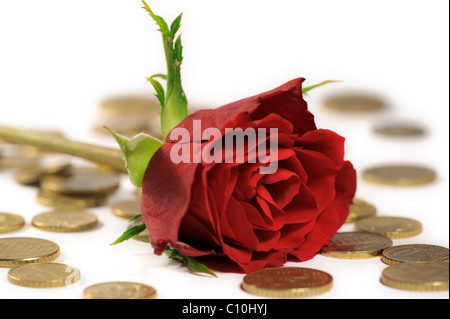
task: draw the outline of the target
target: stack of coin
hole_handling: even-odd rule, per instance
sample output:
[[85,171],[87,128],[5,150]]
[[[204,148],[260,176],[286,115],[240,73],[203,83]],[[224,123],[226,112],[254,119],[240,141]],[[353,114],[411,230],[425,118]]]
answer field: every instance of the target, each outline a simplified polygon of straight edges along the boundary
[[48,175],[65,175],[72,165],[69,163],[62,163],[60,164],[47,166],[40,163],[37,164],[27,167],[22,168],[15,172],[14,178],[17,183],[25,185],[35,186],[39,186],[41,179]]
[[118,133],[125,136],[130,137],[142,132],[147,133],[161,139],[160,113],[161,107],[159,103],[155,98],[151,98],[135,95],[136,96],[128,95],[130,96],[112,97],[106,99],[101,102],[99,108],[100,114],[99,125],[94,127],[94,132],[109,134],[109,132],[103,127],[106,126]]
[[117,190],[120,184],[120,175],[99,170],[98,168],[92,167],[72,167],[66,175],[48,175],[41,179],[38,197],[38,202],[47,206],[66,206],[89,207],[94,207],[104,205],[112,194]]

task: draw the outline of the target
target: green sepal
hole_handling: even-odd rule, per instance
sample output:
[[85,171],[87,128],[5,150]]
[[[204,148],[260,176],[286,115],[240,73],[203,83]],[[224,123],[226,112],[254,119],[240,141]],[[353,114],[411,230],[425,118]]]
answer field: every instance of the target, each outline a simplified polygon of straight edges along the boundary
[[200,263],[193,258],[185,256],[175,249],[169,246],[165,249],[164,253],[170,258],[176,260],[181,263],[191,271],[194,272],[204,273],[217,277],[217,275],[210,269],[204,265]]
[[179,29],[181,24],[182,12],[172,23],[170,29],[170,34],[172,38],[174,38],[176,33]]
[[115,245],[119,243],[123,242],[131,238],[136,235],[137,235],[146,229],[146,227],[145,223],[143,223],[132,227],[128,229],[118,238],[112,243],[109,245]]
[[302,93],[305,94],[309,91],[315,88],[331,83],[339,82],[341,81],[335,80],[327,80],[314,85],[302,88]]
[[159,30],[165,37],[170,36],[171,33],[167,24],[162,17],[155,15],[148,5],[144,2],[146,1],[142,1],[142,2],[144,6],[143,8],[146,10],[160,28]]
[[154,88],[156,92],[155,96],[156,96],[159,101],[162,108],[164,107],[165,103],[165,91],[162,85],[155,79],[156,75],[149,77],[146,79],[151,83]]
[[143,133],[137,135],[130,139],[115,132],[106,126],[105,128],[111,132],[119,145],[123,158],[124,163],[129,175],[132,184],[138,187],[142,187],[142,181],[149,162],[154,153],[160,148],[163,143],[159,140]]

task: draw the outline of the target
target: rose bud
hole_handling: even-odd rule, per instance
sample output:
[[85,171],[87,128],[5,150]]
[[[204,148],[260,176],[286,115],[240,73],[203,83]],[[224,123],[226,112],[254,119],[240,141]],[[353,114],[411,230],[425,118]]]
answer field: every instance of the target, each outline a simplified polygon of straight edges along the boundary
[[[155,254],[161,255],[168,245],[186,256],[194,257],[210,255],[226,257],[235,263],[246,273],[263,268],[281,266],[289,260],[304,261],[313,258],[346,221],[356,188],[356,174],[351,163],[344,160],[344,138],[330,130],[318,129],[302,95],[302,78],[298,78],[270,91],[214,109],[200,110],[187,117],[167,135],[165,142],[151,158],[142,183],[142,201],[141,210]],[[255,148],[249,145],[232,153],[236,161],[228,161],[225,155],[229,148],[217,146],[217,142],[226,140],[227,130],[238,128],[245,130],[251,128],[255,132],[260,132],[263,127],[268,134],[265,139],[257,135]],[[274,152],[270,162],[258,160],[260,155],[253,151],[267,141],[273,147],[273,141],[277,142]],[[203,131],[220,132],[222,136],[198,134],[198,122]],[[213,155],[209,153],[212,143],[216,143]],[[266,171],[260,169],[271,165],[274,170]],[[215,160],[205,160],[205,154],[213,156]],[[243,150],[245,161],[237,160]],[[173,133],[187,132],[187,136]],[[187,150],[191,151],[187,154],[181,154]]]

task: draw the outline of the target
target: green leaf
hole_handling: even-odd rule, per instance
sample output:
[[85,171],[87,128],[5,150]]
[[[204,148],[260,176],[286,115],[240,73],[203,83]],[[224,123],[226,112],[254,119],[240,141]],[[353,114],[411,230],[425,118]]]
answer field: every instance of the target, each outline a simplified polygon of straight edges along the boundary
[[170,29],[171,37],[174,38],[176,33],[179,29],[181,24],[182,12],[172,23]]
[[142,217],[142,216],[143,215],[139,214],[135,216],[128,221],[131,221],[129,222],[134,221]]
[[162,17],[155,15],[145,1],[142,1],[144,8],[158,25],[160,29],[158,30],[166,37],[170,37],[171,34],[169,28],[167,24]]
[[178,36],[175,42],[174,47],[174,54],[177,61],[181,64],[182,60],[183,60],[182,53],[181,35],[179,36]]
[[165,92],[163,87],[158,81],[154,79],[155,75],[154,76],[147,78],[154,88],[156,92],[156,94],[155,94],[159,101],[161,105],[161,107],[164,107],[165,103]]
[[121,135],[106,127],[113,135],[119,145],[123,157],[124,163],[129,175],[131,182],[138,187],[142,187],[142,181],[149,162],[154,153],[156,152],[163,143],[159,140],[143,133],[137,135],[130,139]]
[[327,80],[314,85],[302,88],[302,93],[305,94],[312,89],[322,86],[326,84],[338,82],[341,82],[337,80]]
[[146,227],[145,223],[144,223],[137,225],[130,228],[125,231],[120,237],[116,239],[116,241],[109,245],[115,245],[119,243],[123,242],[131,238],[136,235],[137,235],[146,229]]
[[210,269],[204,265],[200,263],[194,259],[190,257],[185,256],[175,249],[168,246],[164,252],[169,258],[170,258],[178,261],[188,268],[190,271],[204,273],[217,277],[217,275]]

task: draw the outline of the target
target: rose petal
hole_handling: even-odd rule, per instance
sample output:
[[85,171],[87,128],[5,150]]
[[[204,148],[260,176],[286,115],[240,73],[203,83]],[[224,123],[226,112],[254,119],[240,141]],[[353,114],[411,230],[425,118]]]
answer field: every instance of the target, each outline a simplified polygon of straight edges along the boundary
[[164,251],[167,245],[178,241],[178,231],[180,223],[186,212],[190,201],[191,189],[194,179],[194,175],[198,165],[193,163],[186,163],[174,164],[170,158],[170,152],[171,144],[165,143],[161,147],[153,156],[149,164],[143,179],[143,193],[141,207],[141,211],[143,219],[149,232],[151,243],[155,250],[155,254],[159,255]]

